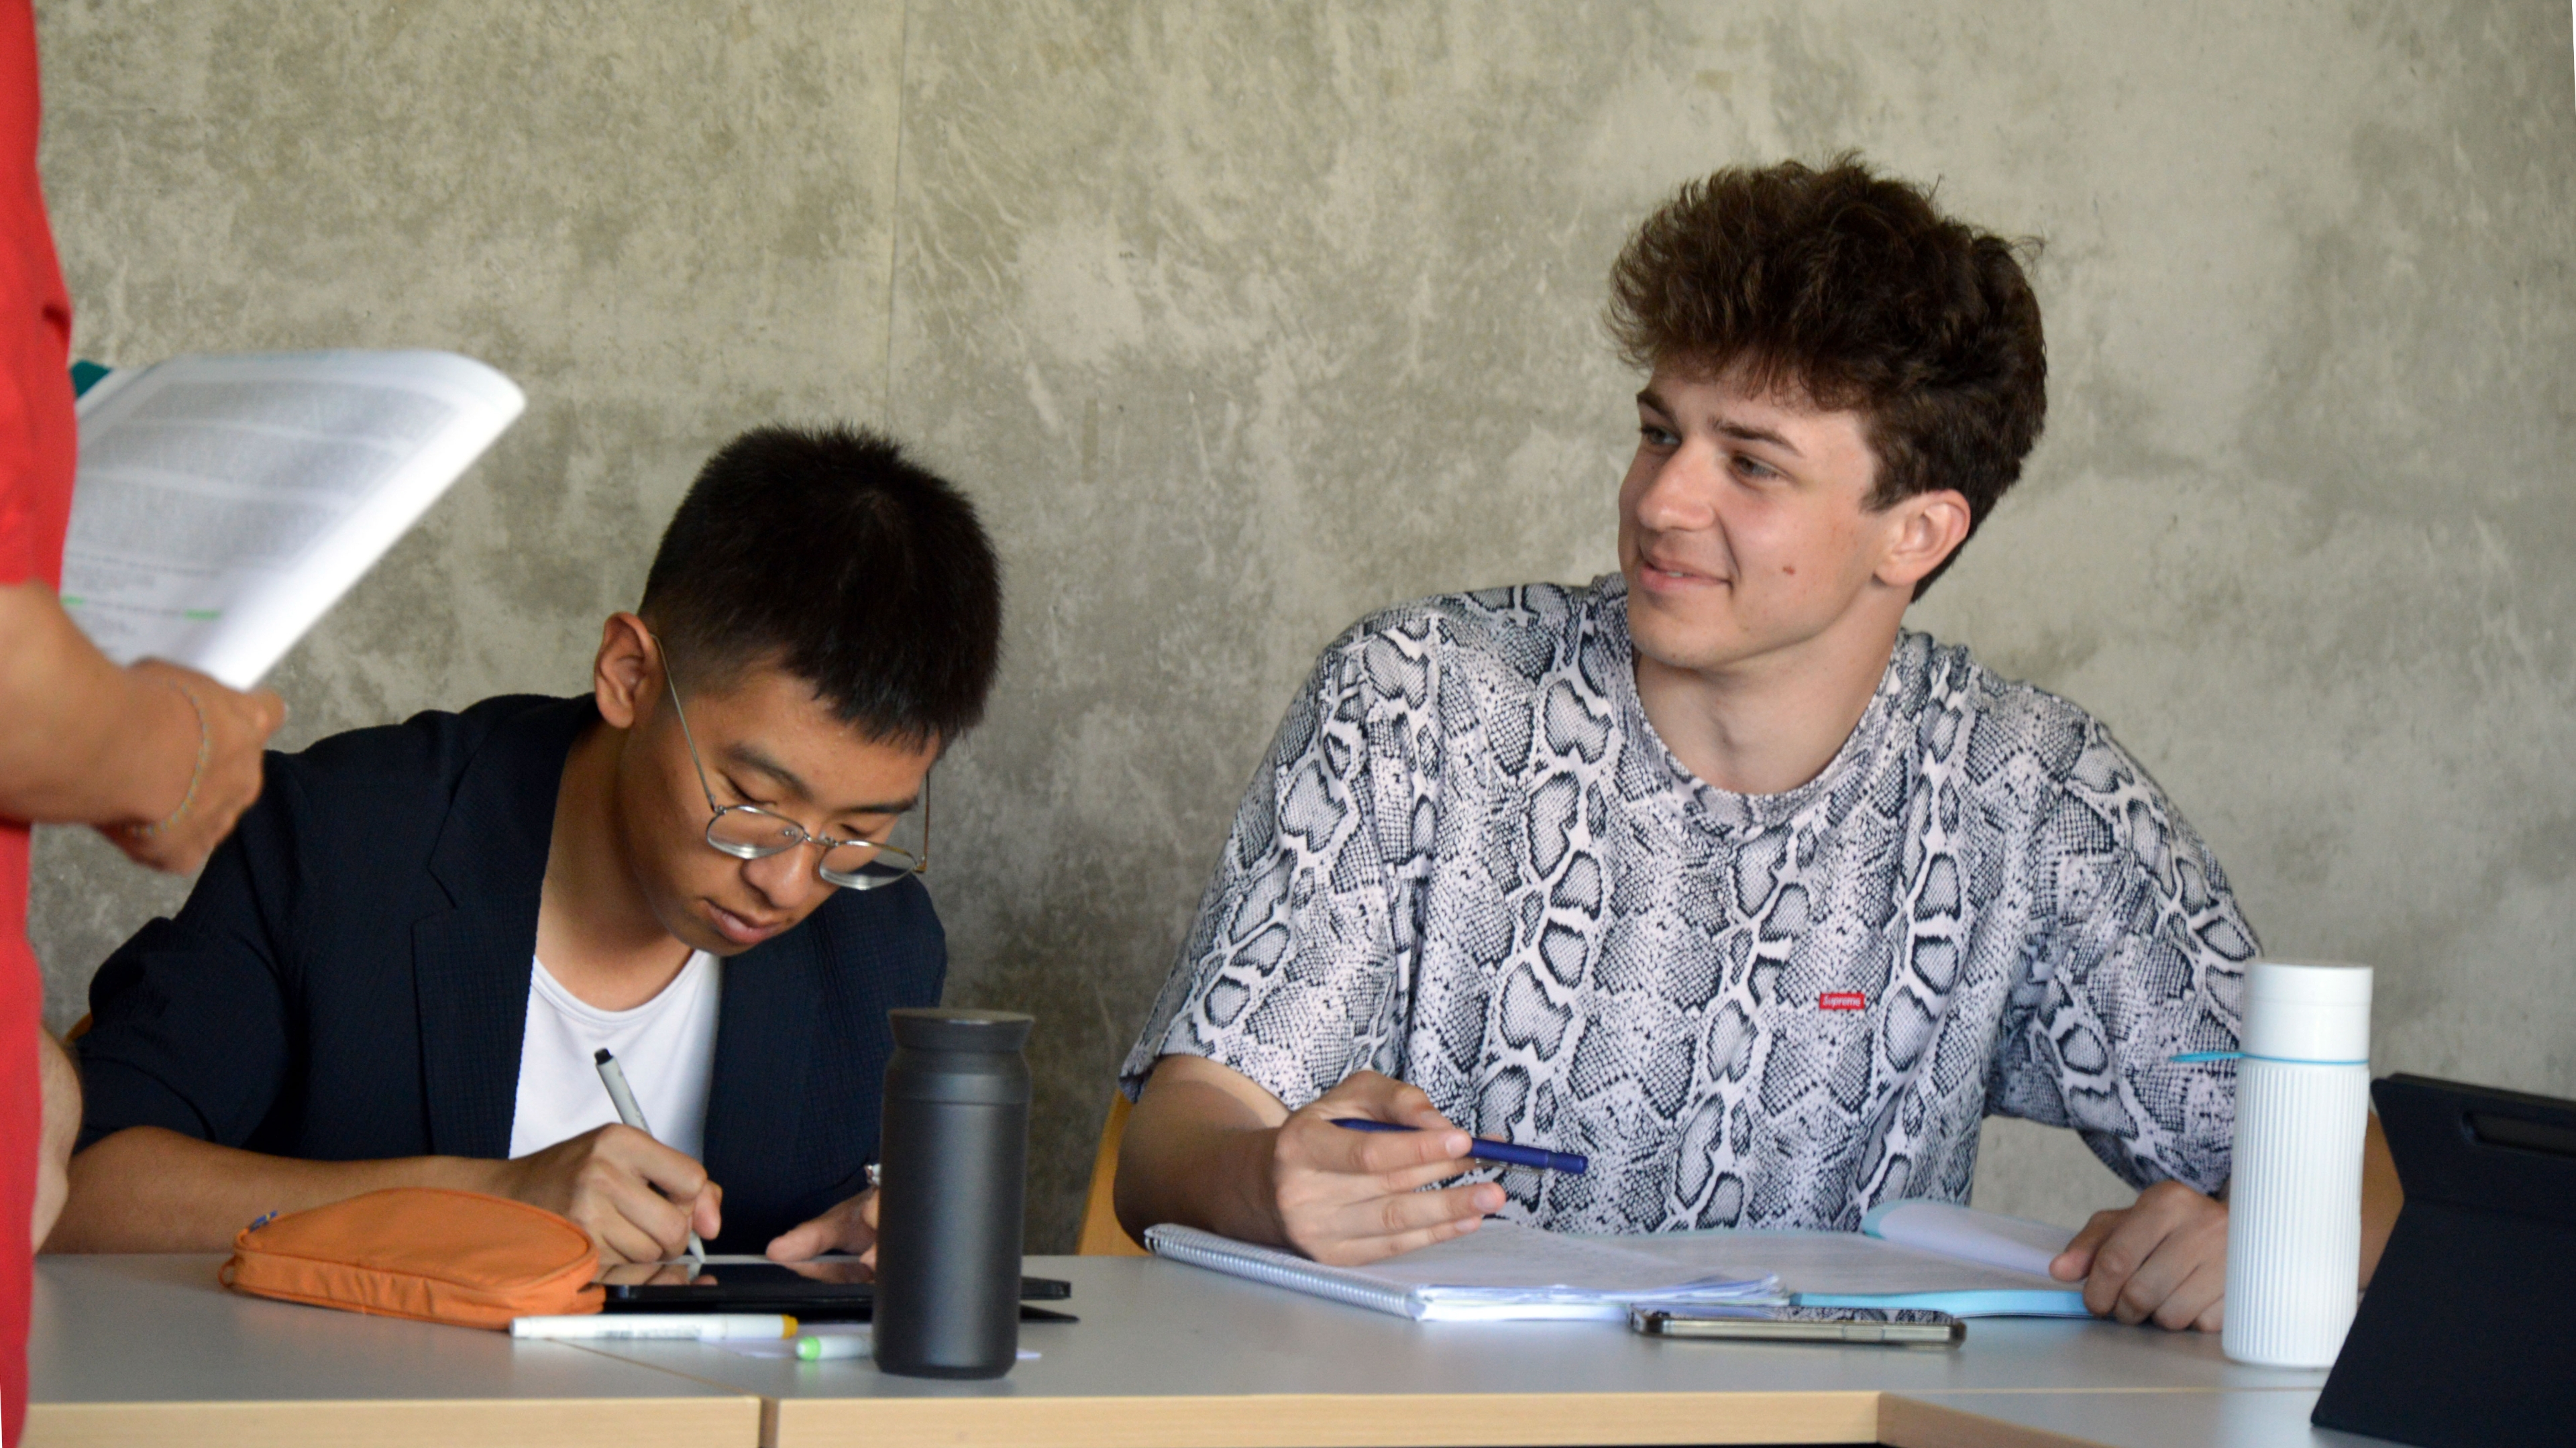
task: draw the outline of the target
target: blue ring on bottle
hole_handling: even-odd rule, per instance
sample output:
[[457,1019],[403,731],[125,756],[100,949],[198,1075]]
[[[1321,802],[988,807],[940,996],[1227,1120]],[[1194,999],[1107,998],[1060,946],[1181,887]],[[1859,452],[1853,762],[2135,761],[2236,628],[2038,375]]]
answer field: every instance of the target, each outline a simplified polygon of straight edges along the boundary
[[2179,1054],[2165,1058],[2169,1064],[2197,1064],[2236,1060],[2263,1061],[2280,1064],[2331,1066],[2368,1066],[2368,1058],[2341,1060],[2324,1060],[2309,1058],[2286,1058],[2234,1051],[2205,1051]]

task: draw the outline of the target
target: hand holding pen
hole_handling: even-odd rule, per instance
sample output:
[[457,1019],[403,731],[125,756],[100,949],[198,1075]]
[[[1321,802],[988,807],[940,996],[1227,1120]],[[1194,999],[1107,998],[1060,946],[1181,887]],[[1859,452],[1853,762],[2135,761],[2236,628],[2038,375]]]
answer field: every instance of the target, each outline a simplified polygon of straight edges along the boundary
[[[1501,1186],[1483,1181],[1425,1191],[1474,1168],[1477,1140],[1442,1116],[1420,1089],[1375,1072],[1363,1070],[1289,1117],[1279,1128],[1271,1150],[1270,1183],[1280,1240],[1318,1261],[1336,1265],[1361,1265],[1474,1231],[1485,1216],[1501,1209],[1506,1198]],[[1370,1128],[1354,1129],[1338,1124],[1346,1120],[1368,1121]]]
[[[1588,1170],[1588,1159],[1580,1155],[1551,1151],[1492,1138],[1472,1137],[1466,1155],[1474,1160],[1566,1174],[1585,1174]],[[1334,1124],[1345,1129],[1367,1132],[1412,1132],[1425,1128],[1363,1118],[1337,1118]]]
[[[608,1049],[600,1048],[595,1053],[594,1060],[601,1079],[623,1124],[650,1137],[653,1133],[624,1076],[622,1067]],[[706,1254],[700,1234],[692,1226],[687,1234],[687,1257],[691,1262],[702,1261]]]
[[577,1223],[598,1243],[602,1265],[658,1262],[684,1254],[692,1229],[711,1236],[721,1228],[721,1189],[694,1159],[622,1124],[610,1123],[519,1158],[485,1164],[490,1178],[482,1189],[550,1210]]

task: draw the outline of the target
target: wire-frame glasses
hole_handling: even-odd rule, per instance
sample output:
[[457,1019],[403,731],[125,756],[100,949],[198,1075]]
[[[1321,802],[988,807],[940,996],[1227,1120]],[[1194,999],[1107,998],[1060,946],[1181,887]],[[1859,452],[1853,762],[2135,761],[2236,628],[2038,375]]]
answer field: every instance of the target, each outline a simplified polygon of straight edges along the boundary
[[822,848],[816,875],[827,883],[844,889],[867,890],[926,872],[929,835],[928,779],[924,777],[921,800],[921,841],[918,853],[888,844],[861,840],[842,840],[810,833],[796,822],[756,805],[720,805],[715,799],[681,703],[666,647],[663,651],[665,679],[693,763],[712,815],[705,831],[705,843],[722,853],[743,860],[765,858],[810,844]]

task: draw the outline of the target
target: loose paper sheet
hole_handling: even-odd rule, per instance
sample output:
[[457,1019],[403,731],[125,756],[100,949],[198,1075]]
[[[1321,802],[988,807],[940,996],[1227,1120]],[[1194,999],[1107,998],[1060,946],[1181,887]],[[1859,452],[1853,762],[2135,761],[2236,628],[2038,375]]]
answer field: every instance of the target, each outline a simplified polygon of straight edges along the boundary
[[1422,1288],[1562,1294],[1590,1293],[1627,1299],[1669,1291],[1743,1281],[1749,1274],[1734,1272],[1733,1264],[1698,1258],[1684,1263],[1636,1249],[1643,1239],[1608,1240],[1555,1233],[1490,1218],[1472,1233],[1373,1264],[1363,1271],[1380,1278]]
[[2047,1276],[2049,1264],[2067,1245],[2075,1234],[2068,1228],[1942,1202],[1912,1199],[1874,1209],[1864,1221],[1864,1230],[1895,1244],[1921,1249],[1935,1254],[2043,1277]]
[[2069,1292],[2072,1285],[2048,1277],[1942,1256],[1855,1233],[1790,1231],[1715,1231],[1621,1239],[1623,1246],[1664,1258],[1680,1268],[1723,1262],[1730,1271],[1775,1273],[1789,1292],[1808,1295],[1878,1295],[1932,1292],[2017,1291]]
[[121,663],[156,656],[195,667],[236,688],[253,685],[523,411],[525,396],[503,375],[467,358],[441,352],[403,351],[180,357],[138,370],[114,370],[80,399],[80,462],[65,552],[63,606],[105,654]]

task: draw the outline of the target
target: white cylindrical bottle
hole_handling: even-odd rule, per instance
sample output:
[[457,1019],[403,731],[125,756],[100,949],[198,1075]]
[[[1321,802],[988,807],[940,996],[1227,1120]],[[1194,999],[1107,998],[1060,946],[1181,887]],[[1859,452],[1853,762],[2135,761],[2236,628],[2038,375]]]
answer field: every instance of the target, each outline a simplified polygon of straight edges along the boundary
[[2369,1100],[2368,1047],[2372,969],[2348,964],[2259,961],[2248,967],[2237,1091],[2222,1347],[2229,1359],[2265,1366],[2319,1368],[2333,1364],[2357,1307],[2362,1162]]

